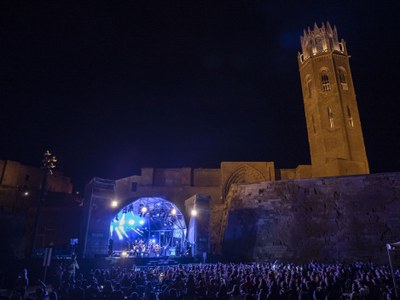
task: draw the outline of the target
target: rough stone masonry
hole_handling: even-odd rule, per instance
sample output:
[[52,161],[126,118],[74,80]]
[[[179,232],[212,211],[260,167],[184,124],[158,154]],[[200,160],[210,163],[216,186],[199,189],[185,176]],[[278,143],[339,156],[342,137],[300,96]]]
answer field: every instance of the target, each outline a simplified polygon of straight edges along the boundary
[[377,262],[387,262],[386,243],[400,241],[400,172],[380,174],[281,181],[253,184],[237,185],[232,188],[227,200],[224,223],[225,229],[223,248],[225,256],[233,260],[262,261],[268,260],[303,261],[317,260],[324,261],[339,261],[369,260]]

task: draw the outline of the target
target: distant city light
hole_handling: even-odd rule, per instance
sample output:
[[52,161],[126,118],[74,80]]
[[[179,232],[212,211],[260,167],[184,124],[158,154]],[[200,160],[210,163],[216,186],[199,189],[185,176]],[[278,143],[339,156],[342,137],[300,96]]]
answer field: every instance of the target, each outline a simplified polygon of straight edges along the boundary
[[118,201],[114,200],[111,202],[111,207],[115,208],[116,207],[118,206]]
[[27,192],[26,190],[23,195],[26,196],[30,195],[29,194],[28,190]]
[[196,215],[197,217],[197,210],[196,209],[192,209],[191,211],[191,215],[195,217]]

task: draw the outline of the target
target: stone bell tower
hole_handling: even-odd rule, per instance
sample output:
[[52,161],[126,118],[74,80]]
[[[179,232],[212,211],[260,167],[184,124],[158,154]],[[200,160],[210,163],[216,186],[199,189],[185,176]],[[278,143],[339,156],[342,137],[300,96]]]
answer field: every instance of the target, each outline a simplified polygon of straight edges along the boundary
[[342,176],[360,174],[369,174],[369,166],[366,153],[356,98],[350,67],[346,45],[343,39],[339,42],[336,27],[332,29],[329,22],[319,27],[315,24],[313,30],[305,30],[301,39],[302,53],[297,54],[301,79],[307,127],[312,166],[312,177]]

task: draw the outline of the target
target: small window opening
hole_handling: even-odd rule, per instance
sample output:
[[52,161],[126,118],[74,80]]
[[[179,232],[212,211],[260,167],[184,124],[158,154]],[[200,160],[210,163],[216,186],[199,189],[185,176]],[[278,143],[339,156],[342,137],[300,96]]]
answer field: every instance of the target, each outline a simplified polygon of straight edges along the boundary
[[329,117],[330,128],[334,128],[334,122],[332,109],[329,107],[328,110],[328,119]]
[[345,72],[343,70],[339,70],[339,79],[341,86],[343,90],[348,90],[348,86]]
[[312,115],[312,124],[314,135],[316,132],[316,127],[315,122],[314,115]]
[[354,123],[353,120],[349,106],[347,106],[347,110],[348,118],[349,125],[350,127],[354,127]]
[[311,98],[312,96],[312,82],[313,81],[309,80],[307,82],[307,90],[308,98]]
[[328,75],[326,70],[324,70],[321,74],[321,78],[322,90],[323,92],[327,92],[331,90],[331,86],[330,84]]

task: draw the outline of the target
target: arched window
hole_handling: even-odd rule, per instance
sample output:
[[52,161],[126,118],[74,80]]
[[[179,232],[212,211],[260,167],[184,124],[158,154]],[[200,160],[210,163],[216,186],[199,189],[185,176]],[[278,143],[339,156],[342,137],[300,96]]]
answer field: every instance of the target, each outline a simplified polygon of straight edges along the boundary
[[334,124],[333,113],[331,107],[328,107],[328,115],[330,126],[330,128],[334,128]]
[[321,73],[321,80],[322,90],[323,92],[327,92],[331,90],[331,86],[330,84],[327,70],[322,70]]
[[314,135],[316,132],[316,127],[315,122],[314,115],[310,116],[312,117],[312,124]]
[[344,69],[340,68],[339,71],[339,81],[341,86],[343,90],[348,90],[347,79],[347,75]]
[[354,123],[353,120],[349,106],[347,106],[347,112],[349,125],[350,127],[354,127]]
[[312,81],[310,75],[307,75],[305,79],[305,90],[307,98],[311,98],[312,96]]

